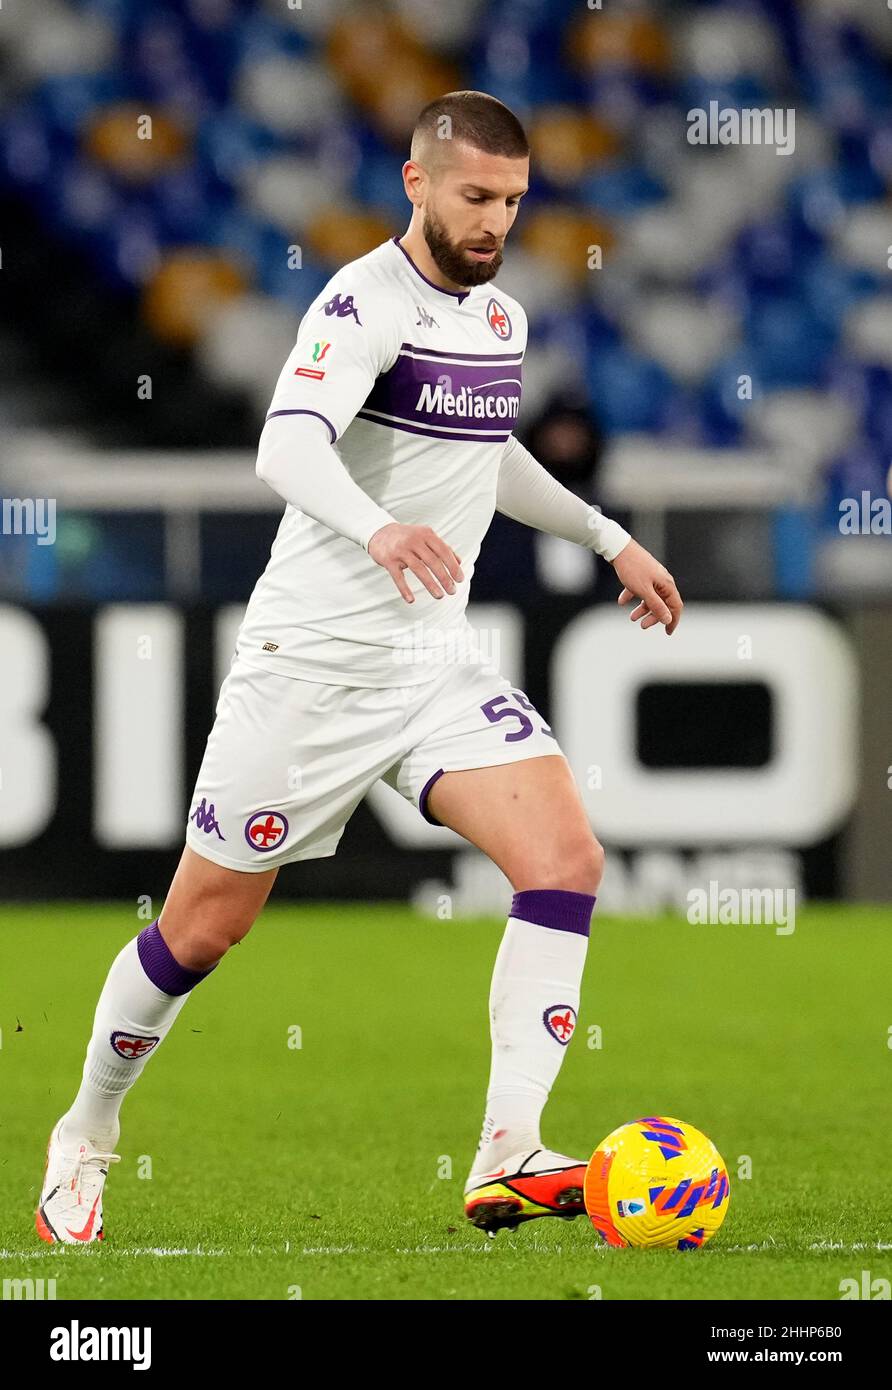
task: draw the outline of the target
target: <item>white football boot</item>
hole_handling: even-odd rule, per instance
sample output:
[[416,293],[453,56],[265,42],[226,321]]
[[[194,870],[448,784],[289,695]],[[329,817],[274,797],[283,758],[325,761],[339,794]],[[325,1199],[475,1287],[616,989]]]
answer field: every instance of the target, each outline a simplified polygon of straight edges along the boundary
[[83,1244],[103,1239],[102,1194],[110,1163],[121,1161],[119,1155],[95,1150],[84,1142],[80,1142],[74,1152],[64,1150],[59,1138],[63,1122],[60,1118],[49,1138],[43,1185],[35,1219],[36,1230],[42,1240],[53,1243]]
[[583,1186],[587,1162],[543,1149],[514,1154],[492,1172],[471,1172],[464,1189],[465,1215],[475,1226],[492,1234],[501,1229],[515,1229],[521,1222],[549,1215],[570,1219],[584,1213]]

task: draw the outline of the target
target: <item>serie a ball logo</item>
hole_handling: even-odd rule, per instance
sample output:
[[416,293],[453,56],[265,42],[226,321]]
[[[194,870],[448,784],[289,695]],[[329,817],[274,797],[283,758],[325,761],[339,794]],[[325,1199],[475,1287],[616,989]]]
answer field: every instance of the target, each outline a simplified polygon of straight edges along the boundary
[[726,1214],[730,1195],[729,1180],[724,1162],[712,1142],[695,1127],[673,1118],[652,1116],[619,1126],[599,1145],[588,1164],[584,1181],[584,1204],[595,1229],[607,1244],[617,1247],[670,1248],[689,1250],[702,1246],[718,1230]]

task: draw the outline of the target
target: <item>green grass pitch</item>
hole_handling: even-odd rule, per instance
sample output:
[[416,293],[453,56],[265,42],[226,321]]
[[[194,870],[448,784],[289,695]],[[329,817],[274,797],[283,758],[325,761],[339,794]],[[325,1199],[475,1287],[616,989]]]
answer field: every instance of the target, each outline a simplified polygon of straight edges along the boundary
[[0,1278],[55,1278],[57,1299],[661,1299],[839,1299],[841,1279],[892,1278],[892,1213],[888,1169],[892,1036],[892,909],[814,906],[801,912],[790,937],[763,926],[693,926],[679,920],[594,919],[577,1031],[544,1117],[544,1143],[583,1158],[619,1123],[653,1112],[679,1116],[710,1134],[732,1177],[729,1214],[713,1242],[695,1253],[615,1251],[601,1246],[588,1220],[539,1220],[490,1241],[464,1221],[460,1192],[477,1141],[489,1064],[487,997],[502,921],[430,921],[400,905],[275,905],[194,995],[123,1106],[120,1164],[111,1169],[105,1200],[106,1241],[83,1249],[43,1246],[32,1228],[48,1131],[75,1093],[98,990],[115,953],[142,925],[130,907],[65,905],[0,908]]

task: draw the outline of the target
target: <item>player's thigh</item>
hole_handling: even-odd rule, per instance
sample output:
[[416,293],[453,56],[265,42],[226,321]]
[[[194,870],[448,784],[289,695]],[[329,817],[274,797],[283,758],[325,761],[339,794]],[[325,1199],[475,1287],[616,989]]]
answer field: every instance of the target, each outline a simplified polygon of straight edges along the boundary
[[593,833],[569,764],[562,754],[537,756],[504,764],[442,773],[430,790],[426,804],[432,816],[482,850],[500,867],[516,891],[551,887],[595,894],[603,871],[604,852]]
[[400,688],[344,687],[295,679],[253,667],[237,657],[223,688],[190,803],[186,837],[189,848],[223,868],[252,874],[306,859],[333,856],[353,810],[399,751],[406,704]]
[[247,934],[266,902],[278,872],[277,867],[261,872],[242,872],[224,867],[201,855],[186,845],[159,919],[159,926],[163,939],[178,962],[188,969],[204,970],[216,963],[229,948]]

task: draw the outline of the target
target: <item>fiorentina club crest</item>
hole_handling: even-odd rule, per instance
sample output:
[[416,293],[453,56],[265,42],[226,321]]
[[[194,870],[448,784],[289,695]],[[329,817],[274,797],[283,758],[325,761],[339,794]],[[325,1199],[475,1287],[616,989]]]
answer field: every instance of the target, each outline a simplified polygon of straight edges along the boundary
[[547,1030],[561,1045],[566,1046],[569,1042],[575,1030],[576,1022],[576,1013],[571,1005],[551,1005],[543,1014],[543,1021]]
[[143,1036],[117,1030],[110,1034],[110,1043],[114,1051],[120,1056],[129,1060],[136,1060],[141,1058],[153,1049],[160,1041],[160,1036]]
[[486,311],[486,316],[490,327],[497,337],[505,342],[512,337],[512,326],[507,312],[496,299],[491,298],[488,303]]
[[282,814],[265,810],[254,813],[247,821],[245,827],[245,838],[250,847],[259,852],[270,852],[282,842],[288,833],[288,821]]

